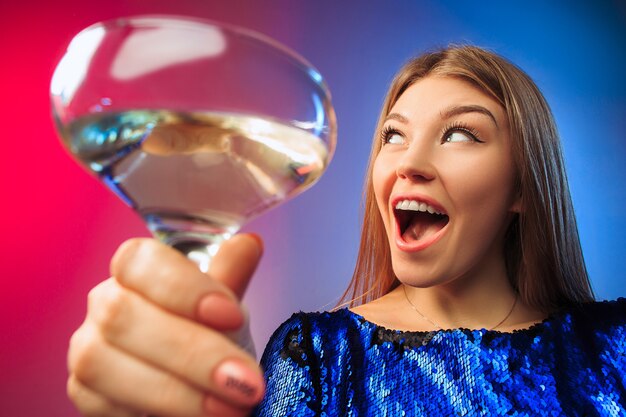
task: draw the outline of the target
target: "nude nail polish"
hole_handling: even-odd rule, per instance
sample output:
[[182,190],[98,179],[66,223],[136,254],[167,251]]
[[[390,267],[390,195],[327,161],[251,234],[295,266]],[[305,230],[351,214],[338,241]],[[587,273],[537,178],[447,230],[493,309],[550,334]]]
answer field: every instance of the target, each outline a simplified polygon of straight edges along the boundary
[[260,252],[263,253],[264,249],[264,244],[263,240],[258,234],[254,233],[248,233],[248,235],[256,241],[259,247]]
[[224,294],[216,293],[210,293],[201,298],[197,307],[196,315],[199,320],[205,324],[217,330],[237,330],[244,324],[244,317],[240,307],[231,299]]
[[242,361],[235,359],[228,359],[221,363],[214,372],[213,377],[221,395],[234,403],[248,406],[252,406],[258,403],[262,398],[264,394],[264,381],[260,373],[252,369]]

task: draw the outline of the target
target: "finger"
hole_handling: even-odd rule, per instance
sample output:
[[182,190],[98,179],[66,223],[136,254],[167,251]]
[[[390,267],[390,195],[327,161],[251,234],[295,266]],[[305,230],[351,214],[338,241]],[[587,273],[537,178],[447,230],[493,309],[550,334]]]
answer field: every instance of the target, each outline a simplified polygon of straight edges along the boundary
[[112,347],[96,337],[97,333],[92,326],[84,326],[78,336],[73,339],[73,349],[69,359],[74,378],[82,386],[97,396],[105,398],[107,402],[118,404],[123,408],[141,411],[146,414],[162,417],[195,417],[206,414],[205,408],[208,404],[214,409],[232,409],[235,415],[242,413],[243,408],[230,405],[212,396],[208,396],[200,390],[166,373],[128,355]]
[[82,385],[74,375],[70,375],[67,384],[67,394],[81,414],[86,417],[140,417],[141,414],[123,407],[110,401],[101,395]]
[[121,286],[114,280],[110,280],[93,293],[87,315],[88,322],[93,322],[107,343],[153,366],[175,375],[179,378],[207,391],[224,400],[238,406],[251,407],[260,401],[264,393],[264,380],[258,365],[251,357],[222,334],[195,322],[167,312]]
[[216,397],[209,395],[205,399],[203,404],[204,412],[208,415],[212,417],[246,417],[250,415],[251,409],[247,408],[241,408],[235,407],[228,403]]
[[223,243],[217,254],[212,261],[209,271],[209,275],[225,285],[234,292],[239,299],[242,298],[249,283],[250,279],[257,267],[263,252],[263,244],[261,238],[255,234],[241,234],[233,236],[230,240]]
[[[218,281],[209,278],[199,270],[197,266],[177,251],[153,239],[131,239],[120,246],[111,263],[111,271],[117,281],[125,287],[135,291],[156,304],[176,314],[203,322],[218,330],[232,330],[240,328],[244,319],[239,306],[238,299],[232,291]],[[208,304],[211,307],[209,313],[202,307]]]

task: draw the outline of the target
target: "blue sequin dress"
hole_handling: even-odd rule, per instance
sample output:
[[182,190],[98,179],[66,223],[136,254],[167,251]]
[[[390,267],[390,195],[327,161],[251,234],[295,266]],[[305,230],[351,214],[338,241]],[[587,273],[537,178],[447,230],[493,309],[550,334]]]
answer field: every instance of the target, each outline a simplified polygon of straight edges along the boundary
[[295,314],[278,329],[270,339],[261,361],[267,379],[267,395],[255,411],[256,416],[475,416],[495,415],[516,416],[626,416],[626,298],[614,301],[589,303],[557,314],[527,329],[506,333],[496,331],[459,329],[430,332],[410,332],[385,329],[346,309],[333,312]]

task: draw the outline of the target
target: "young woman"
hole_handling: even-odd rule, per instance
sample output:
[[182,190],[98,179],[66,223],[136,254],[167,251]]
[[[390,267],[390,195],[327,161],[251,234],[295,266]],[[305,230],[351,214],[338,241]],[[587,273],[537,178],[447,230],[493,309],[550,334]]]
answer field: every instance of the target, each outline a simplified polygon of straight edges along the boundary
[[351,307],[325,313],[295,314],[274,333],[261,360],[266,382],[250,357],[230,341],[227,332],[240,328],[244,318],[237,304],[262,250],[257,238],[248,234],[229,241],[212,264],[209,280],[181,255],[150,240],[134,240],[123,245],[112,260],[112,277],[92,291],[87,318],[72,339],[69,356],[69,395],[84,415],[128,416],[147,412],[163,416],[230,415],[289,416],[392,415],[618,415],[626,413],[626,301],[594,302],[582,257],[557,134],[550,110],[536,86],[521,70],[497,55],[475,47],[454,47],[420,56],[407,64],[393,81],[376,131],[366,186],[366,208],[360,252],[353,280],[343,299]]

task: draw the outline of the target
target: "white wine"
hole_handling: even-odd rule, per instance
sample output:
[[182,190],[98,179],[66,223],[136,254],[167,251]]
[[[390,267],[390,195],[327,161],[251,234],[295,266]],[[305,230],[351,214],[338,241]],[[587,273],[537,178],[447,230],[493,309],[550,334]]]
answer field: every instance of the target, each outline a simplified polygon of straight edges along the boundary
[[238,230],[242,223],[280,202],[301,192],[310,186],[320,177],[329,161],[330,152],[325,143],[312,133],[300,128],[253,116],[225,113],[178,113],[167,111],[144,110],[113,113],[104,113],[80,118],[63,128],[62,135],[69,150],[145,219],[153,233],[167,243],[173,244],[195,234],[199,236],[207,234],[227,237]]

